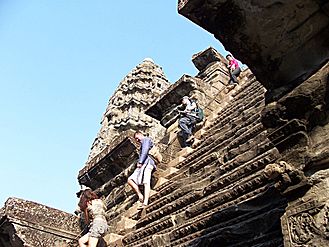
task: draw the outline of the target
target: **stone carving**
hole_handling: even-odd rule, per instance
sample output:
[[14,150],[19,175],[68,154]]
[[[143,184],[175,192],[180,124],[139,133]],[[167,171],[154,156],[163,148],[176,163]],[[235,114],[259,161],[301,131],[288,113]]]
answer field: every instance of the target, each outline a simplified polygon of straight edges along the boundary
[[268,178],[275,181],[275,186],[278,190],[283,192],[285,190],[290,186],[295,185],[306,179],[302,171],[299,170],[293,167],[284,161],[279,161],[279,162],[267,165],[264,170],[264,175]]
[[282,154],[284,156],[284,160],[297,169],[304,170],[305,174],[309,169],[315,169],[316,166],[321,167],[324,161],[329,154],[328,143],[329,142],[328,135],[328,91],[329,79],[328,81],[329,68],[329,64],[327,64],[311,77],[297,87],[291,92],[265,107],[262,113],[262,122],[268,129],[270,133],[269,138]]
[[120,83],[114,94],[110,99],[102,120],[101,122],[102,126],[93,143],[91,149],[88,159],[87,164],[96,156],[106,148],[121,132],[129,129],[134,130],[140,129],[147,132],[155,139],[158,139],[161,135],[163,131],[157,121],[144,114],[145,109],[170,85],[161,68],[154,63],[152,59],[148,58],[133,69]]
[[311,240],[314,236],[314,234],[319,234],[319,231],[315,225],[315,222],[312,216],[308,213],[302,213],[298,215],[293,217],[289,217],[289,227],[291,231],[291,241],[297,244],[305,244]]
[[281,222],[284,235],[285,246],[289,247],[310,246],[328,246],[329,242],[329,210],[328,181],[329,183],[328,174],[328,170],[324,170],[316,173],[310,177],[310,181],[314,186],[312,187],[301,197],[290,201]]

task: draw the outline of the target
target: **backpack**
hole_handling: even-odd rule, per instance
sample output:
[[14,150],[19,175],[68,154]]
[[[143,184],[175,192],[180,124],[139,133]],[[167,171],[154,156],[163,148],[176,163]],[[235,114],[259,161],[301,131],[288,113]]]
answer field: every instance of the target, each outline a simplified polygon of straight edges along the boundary
[[196,110],[196,114],[197,118],[196,119],[197,123],[199,123],[203,121],[204,117],[204,112],[202,108],[200,108],[197,106]]
[[196,100],[192,100],[192,103],[193,101],[196,105],[195,111],[196,115],[196,122],[199,123],[203,121],[204,119],[204,112],[202,108],[200,108]]
[[162,155],[159,150],[159,149],[156,145],[152,145],[154,146],[150,149],[148,153],[155,162],[156,163],[161,163],[163,159]]

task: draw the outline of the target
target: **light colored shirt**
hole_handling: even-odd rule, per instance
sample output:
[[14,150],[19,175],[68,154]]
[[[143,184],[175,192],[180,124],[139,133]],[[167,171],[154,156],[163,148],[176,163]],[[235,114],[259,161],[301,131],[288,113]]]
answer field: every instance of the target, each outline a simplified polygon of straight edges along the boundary
[[100,199],[95,199],[93,200],[92,200],[90,205],[88,205],[88,213],[92,219],[99,218],[105,219],[106,221],[105,214],[106,208],[102,200]]
[[190,113],[196,109],[196,107],[197,107],[195,102],[193,100],[192,103],[189,99],[189,102],[186,106],[184,111],[188,113]]

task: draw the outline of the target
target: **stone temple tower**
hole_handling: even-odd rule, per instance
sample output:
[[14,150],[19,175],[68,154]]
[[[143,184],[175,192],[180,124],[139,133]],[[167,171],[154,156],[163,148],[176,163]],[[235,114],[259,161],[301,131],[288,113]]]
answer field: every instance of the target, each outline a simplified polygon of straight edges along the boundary
[[135,67],[120,83],[113,95],[109,100],[109,102],[101,122],[101,128],[93,142],[87,163],[94,157],[104,149],[118,136],[124,131],[129,130],[141,130],[147,133],[157,141],[159,135],[165,130],[156,120],[143,113],[160,95],[170,85],[160,66],[156,65],[151,58],[146,58],[143,62]]

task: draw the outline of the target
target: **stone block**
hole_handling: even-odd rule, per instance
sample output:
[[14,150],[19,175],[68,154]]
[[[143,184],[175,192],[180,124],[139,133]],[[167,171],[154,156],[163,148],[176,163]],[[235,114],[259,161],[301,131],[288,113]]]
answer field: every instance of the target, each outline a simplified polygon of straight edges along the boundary
[[[207,133],[207,131],[203,129],[200,130],[196,133],[195,133],[194,137],[199,140],[203,137],[202,136]],[[195,145],[196,141],[194,141],[193,145]]]
[[175,141],[176,138],[177,140],[177,134],[179,130],[178,131],[178,126],[177,124],[177,129],[172,131],[172,132],[169,133],[169,137],[168,144],[169,145]]
[[163,184],[167,182],[169,180],[162,177],[160,177],[157,182],[155,186],[154,185],[154,189],[155,189],[159,187]]
[[207,107],[203,109],[205,117],[206,116],[208,116],[214,113],[215,111],[216,110]]
[[158,192],[152,189],[150,191],[150,198],[156,194]]
[[185,147],[187,148],[184,148],[176,154],[178,155],[176,156],[180,156],[185,157],[192,152],[193,152],[194,149],[190,147]]
[[213,101],[209,104],[208,104],[207,108],[208,108],[213,112],[217,112],[220,106],[221,106],[221,102],[215,101],[217,100],[211,100]]
[[170,243],[170,238],[169,234],[154,234],[152,237],[152,246],[157,247],[165,246]]
[[161,173],[160,176],[165,178],[170,175],[178,171],[179,169],[173,167],[169,167]]
[[115,234],[113,233],[109,233],[111,234],[107,234],[104,238],[104,240],[107,244],[107,246],[115,247],[119,247],[123,246],[122,244],[122,240],[123,236],[121,235]]
[[208,115],[206,115],[206,120],[204,126],[209,126],[210,123],[218,117],[218,113],[223,109],[220,107],[217,109],[215,109],[217,110],[212,112]]
[[167,133],[174,132],[176,129],[177,131],[179,127],[178,126],[178,121],[175,122],[175,123],[168,127],[167,132]]
[[174,167],[178,164],[185,160],[185,158],[181,156],[179,156],[169,162],[167,165],[167,167]]
[[205,50],[193,55],[192,57],[192,61],[197,69],[200,71],[204,70],[210,63],[221,61],[225,61],[225,58],[213,48],[211,47],[209,47],[209,48]]
[[138,213],[138,204],[136,203],[128,209],[125,213],[125,216],[129,218],[130,218],[136,214]]
[[117,232],[122,233],[127,233],[131,231],[132,231],[135,226],[137,222],[137,221],[131,219],[127,217],[125,217],[123,216],[119,222],[117,224]]

